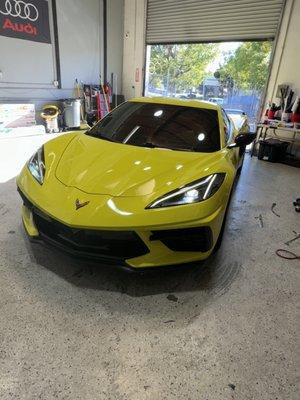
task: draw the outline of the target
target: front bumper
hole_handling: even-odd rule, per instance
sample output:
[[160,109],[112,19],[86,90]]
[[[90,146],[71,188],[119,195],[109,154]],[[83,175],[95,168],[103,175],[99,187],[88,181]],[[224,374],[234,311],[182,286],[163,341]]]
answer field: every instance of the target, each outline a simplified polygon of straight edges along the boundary
[[205,259],[211,254],[221,228],[224,214],[224,210],[220,208],[213,214],[201,220],[194,221],[193,224],[178,224],[174,226],[167,225],[140,227],[131,230],[125,229],[103,229],[87,226],[76,226],[65,223],[42,210],[36,205],[18,188],[20,194],[23,200],[22,218],[25,229],[30,238],[41,240],[57,247],[73,256],[102,261],[111,264],[125,265],[136,269],[150,267],[183,264]]

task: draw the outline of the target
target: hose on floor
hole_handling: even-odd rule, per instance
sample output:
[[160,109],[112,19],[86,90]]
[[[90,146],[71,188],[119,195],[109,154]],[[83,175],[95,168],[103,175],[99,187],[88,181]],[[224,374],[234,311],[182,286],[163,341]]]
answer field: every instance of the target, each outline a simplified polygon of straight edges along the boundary
[[293,260],[300,259],[300,256],[290,251],[283,249],[277,249],[276,251],[276,255],[284,259],[291,260]]

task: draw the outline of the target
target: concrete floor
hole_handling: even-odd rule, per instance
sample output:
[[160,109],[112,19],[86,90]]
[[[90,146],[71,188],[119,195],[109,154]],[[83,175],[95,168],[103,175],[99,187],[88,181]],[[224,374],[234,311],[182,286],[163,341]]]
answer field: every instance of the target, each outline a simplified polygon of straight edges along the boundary
[[[74,260],[53,250],[29,243],[24,235],[20,220],[20,203],[13,179],[0,185],[0,301],[1,313],[0,336],[0,400],[16,399],[113,400],[161,400],[165,399],[212,400],[240,399],[245,400],[295,400],[299,398],[296,391],[297,344],[297,279],[299,275],[299,262],[283,260],[274,254],[277,248],[287,248],[300,254],[300,240],[292,241],[289,246],[283,244],[296,236],[300,229],[299,214],[295,213],[292,203],[299,194],[300,170],[284,165],[269,163],[247,158],[233,197],[222,247],[215,257],[193,268],[183,268],[179,271],[154,272],[144,275],[130,274],[100,265],[96,266]],[[276,203],[275,210],[280,217],[271,212],[272,203]]]

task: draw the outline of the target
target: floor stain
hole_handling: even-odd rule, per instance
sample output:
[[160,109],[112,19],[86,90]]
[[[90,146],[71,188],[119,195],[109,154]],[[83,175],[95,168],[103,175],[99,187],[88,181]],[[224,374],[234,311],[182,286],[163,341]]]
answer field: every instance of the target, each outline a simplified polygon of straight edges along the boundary
[[174,296],[176,295],[170,294],[167,296],[167,299],[170,301],[177,302],[178,301],[178,297]]
[[289,244],[299,239],[300,238],[300,234],[297,234],[297,236],[291,239],[286,242],[284,243],[289,246]]
[[261,214],[258,215],[260,216],[256,216],[255,219],[258,219],[261,227],[262,229],[264,227],[263,218]]
[[0,203],[0,212],[2,216],[6,215],[9,211],[10,210],[6,207],[5,203]]
[[275,203],[273,203],[271,207],[271,209],[272,213],[278,217],[280,217],[280,216],[275,210],[275,208],[277,204]]

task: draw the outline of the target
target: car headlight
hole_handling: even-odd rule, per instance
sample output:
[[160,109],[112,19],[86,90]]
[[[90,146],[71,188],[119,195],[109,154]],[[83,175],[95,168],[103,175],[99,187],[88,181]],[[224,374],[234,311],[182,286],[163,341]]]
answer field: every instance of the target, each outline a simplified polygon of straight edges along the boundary
[[42,147],[38,149],[36,153],[32,156],[28,162],[28,168],[33,177],[42,185],[44,181],[45,168],[44,151],[43,145]]
[[200,202],[209,198],[219,189],[223,182],[226,174],[224,173],[217,173],[208,176],[197,181],[195,181],[187,185],[168,193],[153,202],[146,207],[148,209],[165,207],[188,204]]

